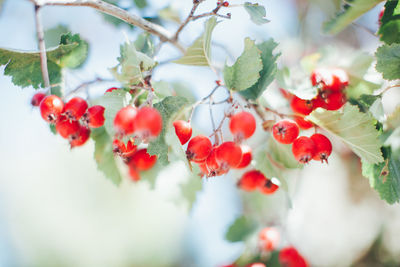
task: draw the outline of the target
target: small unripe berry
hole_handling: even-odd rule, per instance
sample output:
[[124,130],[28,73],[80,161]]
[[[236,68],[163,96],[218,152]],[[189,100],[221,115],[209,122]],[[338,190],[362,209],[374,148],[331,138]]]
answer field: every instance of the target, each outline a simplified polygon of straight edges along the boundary
[[233,142],[224,142],[216,148],[216,158],[222,169],[226,170],[227,169],[237,167],[241,161],[242,157],[242,152],[240,146]]
[[64,113],[67,118],[73,120],[79,120],[86,111],[88,107],[87,101],[79,97],[75,97],[71,99],[65,104],[64,111]]
[[103,106],[99,105],[95,105],[95,106],[90,107],[84,115],[83,117],[83,121],[86,122],[87,125],[92,128],[98,128],[104,125],[105,120],[104,113],[105,109]]
[[189,141],[192,135],[192,128],[190,123],[182,120],[178,120],[173,122],[173,125],[175,129],[175,132],[181,144],[183,145]]
[[64,117],[64,119],[60,119],[59,122],[58,120],[55,126],[56,130],[63,138],[67,139],[74,135],[76,136],[72,138],[76,138],[78,133],[80,129],[80,125],[79,122],[74,120],[72,121],[69,120]]
[[259,233],[258,238],[259,236],[259,247],[264,251],[272,251],[276,249],[279,243],[280,239],[280,234],[278,230],[276,228],[272,227],[267,227],[262,229]]
[[211,152],[212,148],[212,146],[211,142],[209,138],[203,135],[199,135],[194,137],[189,141],[186,153],[188,160],[196,162],[201,162],[205,161]]
[[330,155],[332,151],[332,145],[330,141],[325,135],[319,134],[318,133],[313,135],[310,138],[314,141],[316,148],[316,152],[313,158],[315,160],[323,162],[328,162],[328,158]]
[[292,147],[292,152],[296,160],[301,163],[308,163],[315,156],[316,152],[316,146],[314,142],[311,138],[303,136],[301,136],[294,141]]
[[128,135],[133,133],[134,131],[134,126],[133,122],[136,117],[137,113],[137,109],[135,107],[131,106],[126,106],[118,111],[114,119],[114,127],[117,133],[117,134],[124,135]]
[[46,121],[51,123],[55,123],[63,111],[64,107],[64,104],[62,100],[58,96],[54,95],[50,95],[48,96],[47,96],[41,101],[40,106],[40,110],[42,118]]
[[238,166],[234,167],[236,169],[241,169],[246,167],[251,163],[252,157],[252,150],[250,146],[242,144],[240,147],[242,151],[242,157],[241,161]]
[[282,120],[278,122],[272,127],[272,129],[273,135],[276,141],[283,144],[291,144],[298,137],[299,133],[299,128],[297,124],[296,123],[289,120]]
[[31,105],[34,106],[39,106],[41,102],[46,96],[46,94],[42,93],[37,93],[32,97],[31,101]]
[[235,140],[239,140],[246,139],[250,137],[254,134],[256,127],[256,121],[254,117],[251,113],[243,111],[235,114],[231,117],[230,121],[229,126],[231,133],[235,136]]
[[156,163],[157,159],[157,155],[150,155],[147,153],[147,149],[140,149],[135,152],[130,159],[129,164],[135,168],[136,170],[143,171],[151,169]]
[[155,138],[161,133],[162,129],[162,118],[158,110],[154,108],[150,107],[141,107],[138,111],[133,123],[134,130],[135,134],[139,136],[142,140],[146,141],[150,138]]
[[249,191],[247,192],[253,191],[264,186],[266,182],[266,177],[259,171],[255,170],[251,170],[243,174],[241,178],[238,183],[238,187],[245,191]]
[[292,109],[295,113],[297,113],[305,115],[309,115],[312,111],[314,109],[313,105],[312,100],[305,100],[300,98],[296,96],[293,96],[292,101],[291,99],[290,105]]
[[76,134],[78,135],[74,135],[72,139],[70,137],[70,144],[71,148],[78,147],[76,146],[81,146],[86,143],[89,138],[90,134],[90,129],[82,125],[81,125],[78,133]]

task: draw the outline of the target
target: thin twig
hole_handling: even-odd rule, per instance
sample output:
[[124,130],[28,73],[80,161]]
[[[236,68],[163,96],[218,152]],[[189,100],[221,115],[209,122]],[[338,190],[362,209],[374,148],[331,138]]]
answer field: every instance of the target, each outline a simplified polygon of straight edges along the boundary
[[393,88],[400,87],[400,84],[395,84],[397,85],[393,85],[389,86],[382,90],[383,91],[378,94],[378,95],[382,95],[388,91],[389,90]]
[[40,54],[40,61],[41,65],[42,77],[44,82],[44,86],[48,91],[50,88],[50,82],[47,63],[46,46],[45,48],[44,34],[40,16],[40,6],[35,4],[35,13],[36,29],[37,33],[38,43]]
[[194,0],[192,8],[188,16],[185,20],[179,27],[174,35],[173,39],[178,41],[179,35],[184,28],[192,19],[195,12],[197,8],[200,4],[200,3],[204,1],[205,0]]
[[374,37],[378,37],[376,33],[370,29],[365,26],[358,23],[356,22],[351,23],[355,26],[360,28],[364,30],[368,33],[374,36]]
[[101,82],[111,82],[115,80],[111,79],[106,79],[98,77],[97,76],[94,80],[88,81],[82,83],[74,89],[69,92],[68,93],[65,97],[67,97],[66,98],[72,94],[76,93],[82,89],[83,88],[85,88],[93,84]]

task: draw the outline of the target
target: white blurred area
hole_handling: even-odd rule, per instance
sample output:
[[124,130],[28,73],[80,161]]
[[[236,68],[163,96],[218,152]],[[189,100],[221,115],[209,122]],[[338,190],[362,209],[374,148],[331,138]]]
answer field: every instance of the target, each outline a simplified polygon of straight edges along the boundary
[[[107,267],[178,266],[212,267],[229,263],[242,253],[243,243],[231,244],[223,240],[225,229],[241,212],[241,205],[233,177],[219,177],[204,181],[202,190],[192,212],[188,214],[187,207],[172,200],[179,192],[177,184],[186,172],[181,163],[173,164],[161,173],[155,190],[151,190],[146,182],[134,184],[126,179],[120,187],[113,186],[97,169],[93,158],[93,142],[71,151],[65,141],[52,134],[38,112],[30,107],[29,102],[34,92],[32,88],[21,89],[12,85],[10,76],[3,76],[4,66],[0,69],[0,266],[41,266]],[[281,223],[286,232],[283,243],[293,243],[313,266],[349,266],[367,251],[381,233],[386,253],[400,260],[400,205],[387,206],[369,187],[367,180],[351,171],[358,164],[351,158],[343,159],[333,154],[327,167],[314,163],[288,177],[293,208],[287,211],[285,195],[281,192],[272,197],[264,198],[272,204],[269,213],[261,215]],[[102,17],[89,8],[47,7],[43,12],[43,23],[47,29],[65,23],[74,33],[78,33],[90,43],[90,56],[83,69],[67,74],[67,89],[98,76],[109,77],[108,68],[116,64],[120,44],[133,36],[125,27],[117,29],[103,21]],[[272,22],[258,28],[247,21],[247,14],[240,9],[232,9],[232,21],[224,21],[214,31],[214,41],[225,44],[234,56],[239,55],[243,47],[243,37],[250,36],[259,40],[273,37],[282,44],[278,49],[283,52],[285,63],[298,60],[302,42],[296,39],[297,15],[292,1],[260,0],[267,8],[268,17]],[[36,49],[33,8],[28,0],[6,0],[0,19],[0,47],[28,50]],[[158,68],[154,79],[189,81],[198,97],[206,95],[214,85],[215,76],[210,70],[200,68],[166,65]],[[182,33],[183,41],[187,46],[201,31],[203,22],[195,22]],[[378,43],[361,30],[356,33],[363,47],[372,51]],[[201,119],[209,114],[205,109],[199,111],[196,118],[197,126],[203,131],[209,131],[211,126]],[[186,14],[192,5],[190,0],[176,0],[172,5]],[[160,52],[159,61],[179,56],[173,48],[167,47]],[[227,54],[216,47],[214,57],[223,63]],[[164,0],[152,0],[153,7],[160,8],[167,6]],[[393,95],[384,108],[393,109]],[[215,1],[206,1],[204,10],[213,6]],[[374,19],[378,12],[378,7],[367,18]],[[99,85],[93,88],[102,91],[109,85]],[[215,111],[217,120],[223,113]],[[315,31],[321,24],[315,23]]]

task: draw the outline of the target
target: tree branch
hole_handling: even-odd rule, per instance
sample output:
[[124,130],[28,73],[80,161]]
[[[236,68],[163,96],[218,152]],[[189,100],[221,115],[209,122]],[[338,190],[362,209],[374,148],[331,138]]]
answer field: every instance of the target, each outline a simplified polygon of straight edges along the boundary
[[47,63],[46,46],[45,48],[44,34],[42,25],[39,12],[40,10],[40,6],[36,5],[35,6],[35,18],[37,35],[40,54],[40,60],[41,66],[42,76],[44,83],[44,87],[48,89],[50,88],[50,82]]
[[130,13],[125,10],[101,0],[30,0],[39,6],[81,6],[90,7],[104,13],[120,19],[130,24],[138,27],[154,35],[159,37],[162,42],[169,42],[183,53],[185,52],[185,48],[176,40],[174,40],[173,36],[166,29],[161,26],[146,20],[140,17]]

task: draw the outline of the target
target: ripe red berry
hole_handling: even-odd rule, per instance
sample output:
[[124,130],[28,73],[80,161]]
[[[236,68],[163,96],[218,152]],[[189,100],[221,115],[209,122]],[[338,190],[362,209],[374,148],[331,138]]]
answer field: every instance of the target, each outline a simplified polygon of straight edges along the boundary
[[299,133],[299,128],[297,124],[296,123],[289,120],[282,120],[278,122],[272,127],[273,135],[276,141],[283,144],[291,144],[298,137]]
[[146,141],[150,138],[154,138],[158,136],[161,132],[162,128],[162,118],[160,114],[157,109],[150,107],[143,107],[138,110],[136,117],[133,122],[134,132],[142,139]]
[[55,126],[56,130],[60,135],[61,136],[66,139],[70,138],[72,135],[76,136],[71,139],[78,137],[77,136],[77,135],[80,129],[80,125],[79,122],[74,120],[72,121],[64,117],[63,119],[58,120]]
[[313,127],[313,123],[309,121],[304,119],[303,117],[299,116],[295,116],[294,119],[297,124],[299,127],[300,128],[304,130],[309,129]]
[[346,72],[342,69],[338,68],[335,68],[331,70],[332,72],[332,84],[328,85],[326,85],[326,89],[333,91],[339,91],[345,88],[349,83],[349,78]]
[[224,3],[223,1],[223,6],[226,7],[230,6],[229,5],[229,2],[225,1]]
[[118,111],[114,119],[114,127],[118,135],[128,135],[133,133],[134,131],[134,126],[133,122],[136,117],[137,113],[137,109],[135,107],[131,106],[126,106]]
[[272,227],[267,227],[262,229],[259,233],[258,238],[259,236],[259,247],[264,251],[272,251],[276,249],[279,243],[280,239],[280,234],[278,230],[276,228]]
[[105,120],[104,113],[105,109],[103,106],[99,105],[95,105],[95,106],[90,107],[85,114],[84,113],[83,119],[88,126],[92,128],[98,128],[104,125]]
[[[326,103],[325,102],[321,95],[322,94],[318,94],[315,98],[312,99],[312,104],[313,110],[320,107],[323,108],[325,108]],[[322,95],[326,95],[325,93]]]
[[235,140],[239,140],[246,139],[250,137],[254,134],[256,127],[256,121],[254,117],[251,113],[243,111],[235,114],[231,117],[229,125],[231,133],[235,136]]
[[279,262],[280,262],[282,266],[291,267],[307,267],[309,266],[305,259],[303,257],[295,248],[290,246],[290,247],[283,248],[279,253]]
[[135,167],[130,165],[129,168],[129,175],[132,181],[136,182],[140,180],[140,175],[136,168]]
[[65,104],[64,111],[64,113],[67,118],[73,120],[79,120],[87,110],[88,106],[87,102],[83,99],[79,97],[75,97],[71,99]]
[[209,155],[206,160],[206,165],[208,173],[208,177],[214,176],[218,175],[218,171],[220,170],[220,165],[217,160],[216,157],[216,153],[217,147],[214,147],[211,151]]
[[328,110],[337,110],[339,109],[345,104],[346,100],[346,96],[341,92],[331,92],[326,95],[324,101],[325,101],[325,105],[324,108]]
[[54,124],[63,111],[64,107],[64,104],[62,100],[58,96],[54,95],[51,95],[47,96],[41,101],[40,106],[40,110],[42,118],[46,121]]
[[31,101],[31,105],[34,106],[39,106],[41,102],[46,96],[46,94],[42,93],[37,93],[32,97]]
[[208,177],[211,176],[207,166],[206,162],[200,162],[202,163],[198,163],[198,165],[200,169],[199,177],[200,175],[201,177],[205,175],[206,176]]
[[147,149],[140,149],[135,152],[130,159],[129,164],[135,168],[136,170],[143,171],[151,169],[156,163],[157,159],[157,155],[150,155],[147,153]]
[[212,148],[212,146],[211,142],[208,137],[207,137],[203,135],[199,135],[194,137],[189,141],[186,153],[188,160],[196,162],[201,162],[205,161],[211,152]]
[[225,142],[216,148],[216,158],[222,169],[224,170],[228,169],[232,167],[237,167],[241,161],[242,157],[242,152],[240,146],[233,142]]
[[381,21],[385,11],[385,7],[382,7],[382,9],[380,11],[378,19],[379,23],[379,27],[380,26],[382,25],[382,21]]
[[247,167],[251,162],[252,158],[252,150],[250,146],[242,144],[240,146],[242,153],[242,158],[238,166],[237,166],[233,168],[240,169]]
[[81,124],[79,131],[76,135],[70,136],[73,138],[70,138],[70,144],[71,148],[73,148],[77,146],[81,146],[86,143],[89,138],[90,134],[90,129],[82,125]]
[[279,186],[273,183],[270,179],[266,179],[266,180],[265,184],[261,187],[259,188],[261,192],[261,193],[269,195],[269,194],[273,194],[275,191],[279,189]]
[[292,101],[291,99],[290,105],[293,111],[300,114],[307,115],[311,113],[313,109],[313,105],[312,100],[305,100],[300,98],[296,96],[293,96]]
[[180,141],[181,144],[183,145],[188,142],[192,135],[192,128],[190,123],[182,120],[178,120],[173,122],[173,125],[175,129],[175,132]]
[[312,72],[311,77],[311,81],[314,86],[319,85],[321,89],[321,90],[338,91],[342,90],[342,89],[348,85],[349,81],[348,75],[347,74],[344,70],[337,68],[317,68]]
[[124,158],[128,158],[132,156],[136,151],[137,150],[137,146],[130,140],[129,139],[126,145],[125,144],[124,142],[118,139],[115,139],[113,142],[113,152],[118,155]]
[[316,152],[313,158],[315,160],[323,162],[328,162],[328,158],[330,155],[332,151],[332,145],[330,141],[325,135],[319,134],[318,133],[313,135],[310,138],[314,141],[316,148]]
[[116,87],[112,87],[108,89],[104,92],[106,93],[111,92],[115,90],[116,90],[120,89]]
[[243,174],[241,178],[238,183],[239,188],[240,188],[245,191],[253,191],[259,188],[264,186],[266,182],[266,177],[259,171],[255,170],[251,170]]
[[301,136],[294,141],[292,147],[292,152],[296,160],[301,163],[308,163],[315,156],[316,152],[316,146],[314,142],[311,138],[303,136]]

